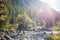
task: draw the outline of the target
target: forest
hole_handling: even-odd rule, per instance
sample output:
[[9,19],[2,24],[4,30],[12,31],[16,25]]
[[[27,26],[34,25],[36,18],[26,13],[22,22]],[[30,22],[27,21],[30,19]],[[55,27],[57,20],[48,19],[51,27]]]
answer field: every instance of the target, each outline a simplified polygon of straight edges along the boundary
[[[16,36],[12,35],[14,34],[16,31],[18,36],[21,32],[22,31],[23,31],[22,34],[23,32],[22,36],[23,35],[26,33],[24,32],[25,30],[32,31],[60,31],[60,13],[51,8],[50,6],[43,2],[36,0],[0,0],[0,40],[10,40],[9,37],[11,37],[11,38]],[[52,34],[51,32],[51,36],[49,33],[49,37],[52,39],[50,40],[60,40],[60,33],[58,34]],[[21,39],[19,40],[24,40],[22,39]],[[20,36],[22,37],[21,34]],[[11,34],[12,32],[13,34]],[[28,40],[29,40],[29,39],[28,38]]]

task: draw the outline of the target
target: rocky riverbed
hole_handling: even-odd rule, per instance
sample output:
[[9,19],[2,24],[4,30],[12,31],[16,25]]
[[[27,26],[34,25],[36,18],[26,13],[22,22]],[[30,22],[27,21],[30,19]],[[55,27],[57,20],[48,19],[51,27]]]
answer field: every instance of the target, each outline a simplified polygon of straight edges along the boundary
[[[18,34],[17,32],[13,32],[12,34],[12,31],[10,35],[12,36],[7,35],[6,37],[10,38],[7,40],[51,40],[49,36],[47,35],[52,34],[59,34],[60,32],[60,31],[24,31],[24,34],[23,31],[22,31]],[[4,34],[3,33],[3,35],[4,35]],[[1,38],[0,37],[0,39],[1,39]]]

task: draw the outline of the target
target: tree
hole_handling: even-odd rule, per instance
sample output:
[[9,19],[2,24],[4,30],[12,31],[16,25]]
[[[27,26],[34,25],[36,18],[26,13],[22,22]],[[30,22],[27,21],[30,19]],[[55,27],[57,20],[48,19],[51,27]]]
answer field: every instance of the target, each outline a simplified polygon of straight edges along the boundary
[[11,5],[10,7],[11,3],[11,0],[0,0],[0,29],[1,29],[6,31],[10,29],[9,25],[10,26],[9,22],[10,20],[10,11]]

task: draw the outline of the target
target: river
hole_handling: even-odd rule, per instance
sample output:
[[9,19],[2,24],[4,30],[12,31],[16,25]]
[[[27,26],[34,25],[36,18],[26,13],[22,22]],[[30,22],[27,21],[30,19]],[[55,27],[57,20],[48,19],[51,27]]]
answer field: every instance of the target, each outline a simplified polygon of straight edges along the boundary
[[[11,40],[21,40],[19,39],[26,40],[51,40],[49,39],[44,39],[50,37],[47,35],[52,33],[53,34],[59,34],[60,32],[60,31],[25,31],[24,30],[25,34],[23,34],[23,30],[19,35],[14,37],[15,38],[11,38]],[[16,34],[16,33],[15,32],[15,34]]]

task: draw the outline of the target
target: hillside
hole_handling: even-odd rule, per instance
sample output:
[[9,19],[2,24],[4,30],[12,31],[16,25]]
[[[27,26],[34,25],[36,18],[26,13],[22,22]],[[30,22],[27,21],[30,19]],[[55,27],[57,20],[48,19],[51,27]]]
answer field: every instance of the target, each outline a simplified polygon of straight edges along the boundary
[[[18,1],[14,0],[12,2],[12,4],[13,4],[15,8],[17,13],[20,13],[18,12],[23,13],[25,9],[27,14],[33,21],[35,21],[37,26],[41,26],[45,28],[45,27],[48,28],[52,27],[54,24],[55,26],[59,24],[57,23],[60,22],[60,18],[58,17],[60,17],[60,13],[56,11],[47,4],[38,0],[16,0]],[[23,9],[24,9],[24,10],[23,11]]]

